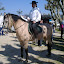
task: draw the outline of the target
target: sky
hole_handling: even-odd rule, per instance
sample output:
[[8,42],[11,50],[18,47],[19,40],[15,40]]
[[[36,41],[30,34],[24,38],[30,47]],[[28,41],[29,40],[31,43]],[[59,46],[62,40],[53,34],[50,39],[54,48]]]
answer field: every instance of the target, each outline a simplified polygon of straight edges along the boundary
[[[4,5],[5,11],[1,10],[3,11],[0,11],[0,13],[4,13],[4,12],[8,13],[17,14],[17,11],[19,11],[19,8],[22,12],[22,15],[26,14],[30,14],[29,13],[32,8],[32,5],[30,4],[33,0],[0,0],[0,3],[2,3],[1,7],[3,7]],[[39,3],[37,5],[40,10],[42,14],[50,14],[50,11],[46,10],[45,9],[45,4],[47,4],[47,1],[45,0],[34,0],[37,1]]]

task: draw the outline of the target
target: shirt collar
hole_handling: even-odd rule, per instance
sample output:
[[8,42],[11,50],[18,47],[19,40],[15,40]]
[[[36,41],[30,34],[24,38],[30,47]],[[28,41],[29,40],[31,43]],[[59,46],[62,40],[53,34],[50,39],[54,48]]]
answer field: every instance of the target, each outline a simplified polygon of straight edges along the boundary
[[38,8],[36,7],[34,8],[32,8],[32,10],[36,10]]

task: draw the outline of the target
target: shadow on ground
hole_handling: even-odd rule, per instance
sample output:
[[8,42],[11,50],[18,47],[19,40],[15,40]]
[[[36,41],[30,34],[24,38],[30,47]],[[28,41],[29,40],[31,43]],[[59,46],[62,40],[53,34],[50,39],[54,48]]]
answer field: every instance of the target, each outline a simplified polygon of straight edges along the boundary
[[[5,45],[7,46],[2,46],[2,48],[5,48],[5,51],[0,51],[0,55],[1,54],[9,58],[6,60],[10,62],[10,63],[7,64],[25,64],[23,62],[19,62],[17,57],[16,56],[20,57],[20,53],[21,55],[20,50],[20,49],[15,48],[10,45]],[[44,58],[48,58],[46,57],[47,51],[46,50],[40,51],[34,51],[32,47],[30,46],[28,47],[29,53],[30,53],[34,55],[36,55],[43,59]],[[32,63],[45,64],[54,64],[54,62],[48,62],[37,59],[39,58],[34,58],[36,57],[30,55],[29,58],[29,59],[31,62]],[[64,58],[61,57],[61,55],[57,55],[53,54],[52,55],[49,59],[55,60],[60,62],[64,63],[64,61],[61,59],[64,59]],[[19,46],[18,44],[16,45],[20,47],[20,45]],[[23,54],[25,55],[25,53]],[[23,57],[25,58],[25,56]],[[1,62],[0,64],[2,64]],[[30,64],[29,62],[28,64]]]
[[53,45],[53,49],[60,50],[60,51],[64,51],[64,39],[62,39],[59,37],[54,37],[53,40],[54,38]]
[[[52,52],[51,57],[48,58],[48,57],[46,57],[46,54],[47,54],[47,50],[36,51],[33,49],[33,47],[30,46],[28,48],[29,51],[28,52],[29,52],[29,54],[33,54],[29,56],[29,60],[32,61],[29,63],[28,64],[31,64],[31,63],[38,63],[38,64],[55,64],[54,61],[51,61],[51,60],[55,60],[55,61],[61,62],[62,64],[64,63],[64,55],[60,55],[58,54],[58,55],[54,54]],[[5,56],[5,57],[7,57],[7,61],[9,61],[10,63],[8,63],[8,64],[27,64],[25,62],[20,62],[20,61],[18,61],[18,57],[20,57],[21,53],[20,53],[21,51],[20,51],[20,48],[19,49],[14,47],[10,45],[4,45],[4,46],[1,46],[2,48],[5,48],[5,50],[4,51],[0,51],[0,54]],[[64,51],[64,43],[59,43],[59,42],[64,42],[64,40],[63,39],[60,39],[60,37],[54,37],[54,41],[57,41],[57,42],[53,42],[54,44],[53,44],[53,47],[52,48],[60,51]],[[16,46],[21,47],[19,44],[15,44]],[[34,55],[38,56],[38,58],[36,58],[33,56]],[[11,40],[16,42],[19,42],[17,40]],[[52,59],[48,62],[47,59]],[[16,37],[9,36],[13,38],[16,38]],[[25,52],[23,53],[24,54],[24,58],[25,58]],[[0,62],[0,64],[3,64],[3,62]],[[42,58],[42,60],[39,59]],[[45,61],[43,59],[46,59]],[[7,64],[7,63],[6,64]]]

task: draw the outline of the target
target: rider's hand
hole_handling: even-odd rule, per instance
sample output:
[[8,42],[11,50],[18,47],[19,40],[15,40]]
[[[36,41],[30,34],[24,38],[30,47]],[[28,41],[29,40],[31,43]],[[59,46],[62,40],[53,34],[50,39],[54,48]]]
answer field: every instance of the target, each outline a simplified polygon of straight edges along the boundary
[[43,23],[43,20],[41,20],[40,23]]
[[33,23],[36,23],[36,21],[33,21]]

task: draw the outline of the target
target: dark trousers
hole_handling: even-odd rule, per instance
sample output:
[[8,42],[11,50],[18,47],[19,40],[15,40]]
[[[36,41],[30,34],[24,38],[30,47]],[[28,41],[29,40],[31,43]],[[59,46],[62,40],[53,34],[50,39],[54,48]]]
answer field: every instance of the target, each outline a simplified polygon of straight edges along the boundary
[[63,30],[61,30],[61,37],[62,39],[63,31]]
[[33,32],[31,33],[35,35],[35,38],[38,33],[37,28],[37,27],[39,23],[40,22],[34,23],[32,21],[29,23],[30,31]]
[[[2,29],[4,27],[0,27],[0,36],[2,34],[2,36],[3,34],[3,30]],[[2,30],[2,33],[1,33],[1,30]]]
[[36,38],[39,32],[38,29],[39,22],[35,23],[32,24],[33,32],[35,36]]

